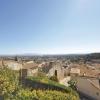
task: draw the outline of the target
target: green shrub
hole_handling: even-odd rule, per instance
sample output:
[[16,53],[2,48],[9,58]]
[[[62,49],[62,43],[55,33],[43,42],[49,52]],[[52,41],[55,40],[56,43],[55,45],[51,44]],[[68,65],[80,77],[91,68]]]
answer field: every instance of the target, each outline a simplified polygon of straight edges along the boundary
[[19,91],[14,99],[15,100],[79,100],[79,97],[74,95],[70,93],[64,93],[56,91],[48,90],[35,90],[31,91],[27,89],[23,89]]
[[2,69],[0,69],[0,95],[4,96],[5,99],[9,97],[12,97],[14,93],[18,90],[19,86],[17,85],[19,84],[18,77],[18,73],[15,71],[13,71],[5,67]]
[[30,81],[42,83],[53,86],[57,86],[57,87],[65,89],[67,87],[63,85],[58,83],[58,82],[53,81],[49,79],[46,77],[42,77],[36,76],[38,77],[27,77],[27,79],[32,80]]
[[71,79],[68,83],[71,88],[75,90],[76,90],[76,81],[72,80]]
[[58,76],[52,76],[51,75],[50,80],[58,82],[59,81],[57,77]]

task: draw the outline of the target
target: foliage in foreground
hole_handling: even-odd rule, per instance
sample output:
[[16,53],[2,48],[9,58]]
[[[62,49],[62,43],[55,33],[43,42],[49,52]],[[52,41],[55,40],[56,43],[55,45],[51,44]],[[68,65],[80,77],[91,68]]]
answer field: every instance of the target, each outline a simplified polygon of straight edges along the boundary
[[69,86],[70,87],[74,90],[76,90],[76,81],[72,80],[71,80],[68,82]]
[[[0,69],[0,96],[4,97],[4,100],[79,100],[78,96],[77,94],[73,94],[73,92],[71,91],[67,93],[60,92],[60,91],[44,90],[34,90],[32,91],[28,88],[25,89],[20,86],[19,83],[18,76],[18,72],[16,72],[6,68],[2,68],[4,69]],[[41,80],[44,81],[46,80]]]
[[6,67],[2,69],[0,69],[0,95],[3,95],[6,99],[6,97],[13,96],[13,95],[18,89],[19,88],[18,83],[19,83],[18,80],[18,73],[16,72],[11,71],[13,70],[7,69]]
[[78,96],[76,96],[71,93],[64,93],[56,91],[48,90],[32,90],[34,91],[27,90],[21,89],[23,90],[20,90],[14,99],[17,100],[79,100]]

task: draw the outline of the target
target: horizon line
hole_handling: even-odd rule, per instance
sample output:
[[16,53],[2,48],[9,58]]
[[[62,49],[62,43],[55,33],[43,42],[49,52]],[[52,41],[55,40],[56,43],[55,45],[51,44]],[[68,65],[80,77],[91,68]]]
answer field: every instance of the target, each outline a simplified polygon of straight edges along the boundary
[[45,54],[39,53],[26,53],[16,54],[18,53],[10,54],[0,54],[0,56],[38,56],[51,55],[82,55],[89,54],[100,53],[100,52],[86,52],[88,53],[83,52],[81,53],[45,53],[47,54],[43,53]]

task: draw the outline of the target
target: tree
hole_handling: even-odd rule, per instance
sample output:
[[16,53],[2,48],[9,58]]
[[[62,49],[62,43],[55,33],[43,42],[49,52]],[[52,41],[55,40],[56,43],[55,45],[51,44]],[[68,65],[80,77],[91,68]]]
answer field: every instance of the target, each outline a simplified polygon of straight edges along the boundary
[[71,79],[68,83],[71,88],[75,90],[76,90],[76,81],[72,80]]
[[57,76],[53,75],[55,76],[51,76],[50,79],[50,80],[58,82],[60,81],[58,79]]

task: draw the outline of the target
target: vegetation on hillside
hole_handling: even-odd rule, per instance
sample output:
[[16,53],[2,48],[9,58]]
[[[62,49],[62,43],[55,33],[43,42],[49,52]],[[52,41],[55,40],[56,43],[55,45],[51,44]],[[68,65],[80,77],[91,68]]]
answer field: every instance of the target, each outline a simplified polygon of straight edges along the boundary
[[[37,89],[39,90],[32,89],[32,90],[28,88],[29,87],[23,88],[19,83],[19,79],[18,72],[16,72],[6,68],[2,68],[4,69],[0,69],[0,97],[3,97],[4,99],[5,100],[79,100],[78,94],[77,93],[73,93],[73,90],[72,90],[68,92],[64,92],[53,90],[41,90]],[[51,83],[51,80],[44,78],[46,79],[40,78],[36,78],[36,79],[34,78],[35,81],[39,80],[40,81],[41,79],[41,82],[45,82],[45,83],[54,85],[55,83],[57,86],[63,86],[59,84],[59,85],[55,82],[53,84],[53,80]]]
[[40,77],[36,76],[38,77],[28,77],[28,79],[32,80],[34,83],[34,81],[37,82],[46,84],[59,87],[64,88],[66,88],[66,86],[62,85],[57,82],[51,80],[46,77]]
[[60,82],[59,81],[57,77],[58,76],[53,75],[55,76],[51,76],[50,79],[51,80],[56,82]]
[[[6,68],[0,69],[0,95],[3,96],[5,97],[3,98],[9,98],[10,100],[13,96],[15,94],[16,94],[17,89],[18,91],[19,85],[18,76],[18,72],[15,72],[5,67]],[[11,98],[10,98],[10,97],[11,97]]]
[[64,93],[56,91],[48,90],[35,90],[31,91],[27,89],[28,90],[21,89],[17,94],[15,98],[13,99],[18,100],[78,100],[80,99],[71,93]]

